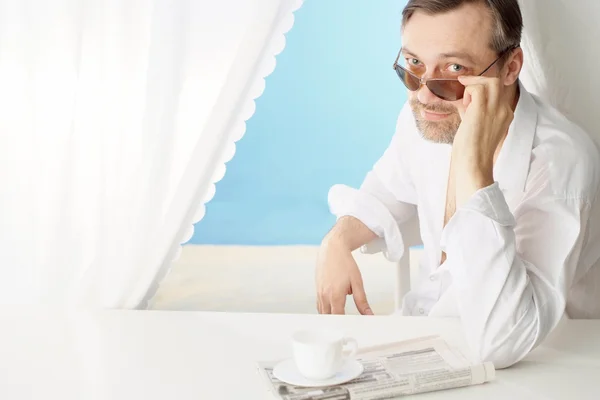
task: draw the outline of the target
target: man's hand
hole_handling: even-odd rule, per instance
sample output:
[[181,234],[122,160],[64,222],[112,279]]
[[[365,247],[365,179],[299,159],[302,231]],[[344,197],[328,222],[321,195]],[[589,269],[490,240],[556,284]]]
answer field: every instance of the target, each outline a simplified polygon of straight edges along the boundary
[[345,314],[346,295],[353,295],[356,306],[359,312],[364,315],[374,315],[367,301],[362,278],[360,271],[353,257],[350,249],[339,244],[329,243],[324,243],[320,249],[317,264],[316,275],[317,297],[317,307],[320,314]]
[[454,140],[452,154],[453,163],[455,163],[455,170],[457,186],[456,197],[457,207],[465,203],[476,191],[493,184],[493,168],[495,155],[506,135],[514,116],[512,106],[514,99],[514,94],[506,88],[498,78],[464,76],[459,78],[460,82],[466,86],[462,109],[460,109],[462,121]]

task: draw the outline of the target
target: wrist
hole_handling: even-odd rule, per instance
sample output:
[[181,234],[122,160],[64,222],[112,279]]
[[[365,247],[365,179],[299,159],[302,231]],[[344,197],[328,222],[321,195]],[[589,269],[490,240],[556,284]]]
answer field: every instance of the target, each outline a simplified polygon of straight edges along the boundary
[[457,181],[456,202],[456,206],[459,207],[466,203],[476,192],[493,184],[494,183],[493,172],[493,168],[471,167],[458,172]]
[[351,252],[370,242],[378,236],[358,219],[352,216],[342,216],[322,241],[322,246],[329,248],[333,248],[337,251],[344,251]]
[[457,156],[459,167],[462,171],[461,172],[469,174],[492,174],[493,170],[494,160],[493,155],[491,156],[479,154],[471,155],[461,155],[463,154]]
[[353,250],[350,247],[349,241],[343,231],[339,231],[335,226],[323,239],[321,243],[321,247],[327,250],[332,249],[337,251],[350,252]]

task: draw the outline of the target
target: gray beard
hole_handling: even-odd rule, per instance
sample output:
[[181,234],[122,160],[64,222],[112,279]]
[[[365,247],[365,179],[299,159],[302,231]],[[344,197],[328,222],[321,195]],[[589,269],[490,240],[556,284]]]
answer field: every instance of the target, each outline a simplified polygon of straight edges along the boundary
[[420,115],[413,111],[417,128],[419,132],[424,139],[434,143],[444,144],[448,144],[452,145],[457,131],[459,126],[450,126],[445,129],[440,124],[434,123],[420,119]]

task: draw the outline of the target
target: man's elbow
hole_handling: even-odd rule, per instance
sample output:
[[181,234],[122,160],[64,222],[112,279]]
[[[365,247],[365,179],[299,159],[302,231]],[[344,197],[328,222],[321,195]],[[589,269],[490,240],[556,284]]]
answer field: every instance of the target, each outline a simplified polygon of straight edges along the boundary
[[[477,352],[476,356],[482,362],[492,362],[496,369],[500,369],[507,368],[517,363],[527,356],[533,349],[538,339],[538,329],[537,318],[529,318],[525,317],[514,326],[508,332],[504,329],[494,330],[489,329],[481,335],[475,348]],[[525,324],[525,320],[530,322]]]
[[522,360],[529,352],[528,348],[515,348],[508,346],[500,346],[493,348],[482,347],[477,357],[483,362],[490,362],[494,364],[495,369],[502,369],[510,367]]

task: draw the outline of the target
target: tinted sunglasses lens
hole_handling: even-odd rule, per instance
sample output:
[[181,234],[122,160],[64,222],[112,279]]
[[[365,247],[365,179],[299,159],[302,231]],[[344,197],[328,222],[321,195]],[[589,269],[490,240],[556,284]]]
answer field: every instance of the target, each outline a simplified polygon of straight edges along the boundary
[[428,88],[433,94],[442,99],[448,101],[455,101],[463,98],[464,94],[465,88],[460,82],[453,80],[430,80],[426,82]]
[[401,67],[397,65],[396,67],[395,65],[395,70],[397,74],[400,79],[408,89],[412,91],[416,91],[420,86],[420,80],[409,73]]

